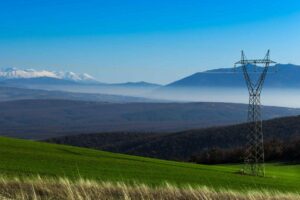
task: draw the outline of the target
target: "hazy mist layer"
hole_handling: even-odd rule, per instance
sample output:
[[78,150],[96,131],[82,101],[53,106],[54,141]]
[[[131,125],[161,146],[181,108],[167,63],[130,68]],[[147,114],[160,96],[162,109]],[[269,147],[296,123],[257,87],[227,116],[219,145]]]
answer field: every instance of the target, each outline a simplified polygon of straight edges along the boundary
[[[93,85],[78,85],[74,86],[72,85],[68,86],[56,85],[55,86],[51,85],[35,85],[33,86],[27,86],[27,88],[37,89],[56,90],[66,91],[73,92],[90,93],[111,94],[141,97],[164,100],[172,101],[195,102],[221,102],[244,103],[248,103],[248,93],[247,88],[200,88],[169,88],[161,87],[163,88],[128,87]],[[285,107],[300,107],[300,89],[270,88],[264,88],[261,94],[261,103],[264,105],[278,106]]]

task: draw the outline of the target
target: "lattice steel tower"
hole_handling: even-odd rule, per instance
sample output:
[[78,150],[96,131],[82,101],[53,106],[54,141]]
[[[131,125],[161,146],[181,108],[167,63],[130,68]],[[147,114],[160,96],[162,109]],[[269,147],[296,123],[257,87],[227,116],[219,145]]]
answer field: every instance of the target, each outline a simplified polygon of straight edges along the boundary
[[[245,160],[244,170],[243,168],[244,173],[256,176],[265,176],[264,161],[264,152],[263,135],[262,128],[261,107],[260,96],[266,75],[270,64],[275,63],[274,61],[270,60],[269,55],[270,52],[269,49],[264,59],[253,59],[247,60],[242,50],[241,56],[241,60],[235,63],[235,65],[240,65],[244,76],[249,93],[248,118],[249,127],[249,131],[247,134],[247,144],[246,148],[244,162]],[[249,68],[253,67],[257,70],[250,72]],[[255,73],[257,77],[254,79],[251,74]],[[256,69],[256,65],[263,65],[260,68]]]

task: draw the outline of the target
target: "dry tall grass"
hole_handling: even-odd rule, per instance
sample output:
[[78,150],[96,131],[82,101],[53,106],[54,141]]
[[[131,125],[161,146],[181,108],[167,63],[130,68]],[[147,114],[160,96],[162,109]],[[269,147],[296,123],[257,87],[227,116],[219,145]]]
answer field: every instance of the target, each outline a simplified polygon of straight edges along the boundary
[[70,200],[94,200],[98,199],[108,200],[121,199],[128,200],[133,199],[154,200],[194,200],[244,200],[248,199],[253,200],[289,200],[300,199],[300,194],[290,193],[284,193],[265,191],[257,191],[239,192],[227,190],[222,190],[218,191],[204,187],[195,187],[187,186],[183,188],[179,188],[168,184],[158,187],[150,187],[143,184],[129,185],[122,183],[102,182],[98,182],[86,180],[80,180],[72,182],[67,179],[44,179],[40,178],[23,180],[2,178],[0,181],[0,199],[3,200],[17,199],[24,200],[38,200],[43,199],[50,200],[61,200],[65,199]]

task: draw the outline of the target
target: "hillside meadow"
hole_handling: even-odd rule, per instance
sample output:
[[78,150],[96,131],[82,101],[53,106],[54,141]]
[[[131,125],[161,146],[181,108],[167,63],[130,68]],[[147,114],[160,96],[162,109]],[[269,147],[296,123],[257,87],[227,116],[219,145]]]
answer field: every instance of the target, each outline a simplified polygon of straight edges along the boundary
[[1,176],[7,179],[18,177],[19,178],[34,178],[38,176],[44,178],[66,178],[71,181],[75,181],[79,179],[85,179],[97,181],[122,182],[126,184],[133,184],[142,183],[152,187],[162,185],[167,182],[175,186],[182,187],[186,185],[195,186],[204,186],[216,189],[228,189],[241,191],[252,190],[273,190],[285,192],[299,192],[300,188],[300,165],[270,164],[266,164],[266,178],[241,175],[238,173],[241,166],[237,165],[203,165],[154,159],[120,154],[75,147],[15,139],[0,137],[0,150],[1,160],[0,164]]

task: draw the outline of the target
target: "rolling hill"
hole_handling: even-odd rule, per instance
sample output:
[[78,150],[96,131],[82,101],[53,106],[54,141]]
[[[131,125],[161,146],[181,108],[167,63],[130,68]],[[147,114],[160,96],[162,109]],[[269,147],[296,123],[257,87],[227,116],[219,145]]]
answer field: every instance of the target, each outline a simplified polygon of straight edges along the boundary
[[[25,88],[11,87],[0,85],[0,102],[8,101],[23,100],[65,100],[86,101],[90,101],[106,103],[105,102],[115,103],[138,102],[155,102],[155,100],[146,99],[146,98],[135,97],[120,95],[115,95],[96,93],[98,94],[92,93],[69,92],[63,91],[51,91],[39,89],[31,89]],[[60,80],[64,82],[66,80]]]
[[188,184],[193,185],[204,185],[209,187],[241,190],[256,189],[269,189],[287,192],[288,191],[299,191],[300,185],[299,181],[300,177],[299,165],[291,165],[271,164],[267,165],[267,173],[265,178],[257,177],[247,177],[236,173],[240,167],[239,165],[219,165],[211,166],[160,160],[119,154],[100,151],[82,148],[59,145],[0,137],[0,152],[1,156],[0,169],[1,176],[13,178],[15,177],[24,178],[28,177],[32,178],[38,175],[43,178],[48,177],[65,177],[74,180],[81,178],[103,181],[121,181],[127,183],[144,183],[148,185],[160,185],[167,181],[167,182],[181,186]]
[[152,83],[147,82],[143,81],[139,81],[141,82],[127,82],[123,83],[109,84],[111,86],[127,87],[136,87],[140,88],[138,87],[143,88],[157,88],[162,86],[163,85]]
[[[78,135],[55,138],[48,140],[50,142],[98,149],[115,152],[172,160],[188,161],[194,156],[199,155],[205,150],[214,148],[227,149],[239,148],[245,145],[247,130],[247,124],[238,124],[240,125],[235,125],[194,130],[182,131],[182,132],[163,134],[151,134],[139,135],[135,133],[105,133],[82,135]],[[290,145],[295,145],[292,152],[287,151],[285,156],[288,156],[289,161],[295,161],[300,162],[300,116],[268,120],[264,122],[263,126],[264,138],[265,141],[271,149],[266,152],[268,156],[273,151],[282,151]],[[278,152],[280,155],[282,152]]]
[[[203,127],[216,126],[245,122],[246,118],[247,105],[243,104],[217,103],[210,103],[206,102],[200,103],[110,103],[83,101],[57,100],[20,100],[16,101],[0,102],[0,108],[1,112],[0,121],[0,135],[14,137],[33,139],[45,139],[53,137],[86,133],[123,131],[144,133],[155,132],[171,132]],[[300,114],[300,109],[295,109],[263,106],[264,119],[268,119],[278,117],[296,115]]]

